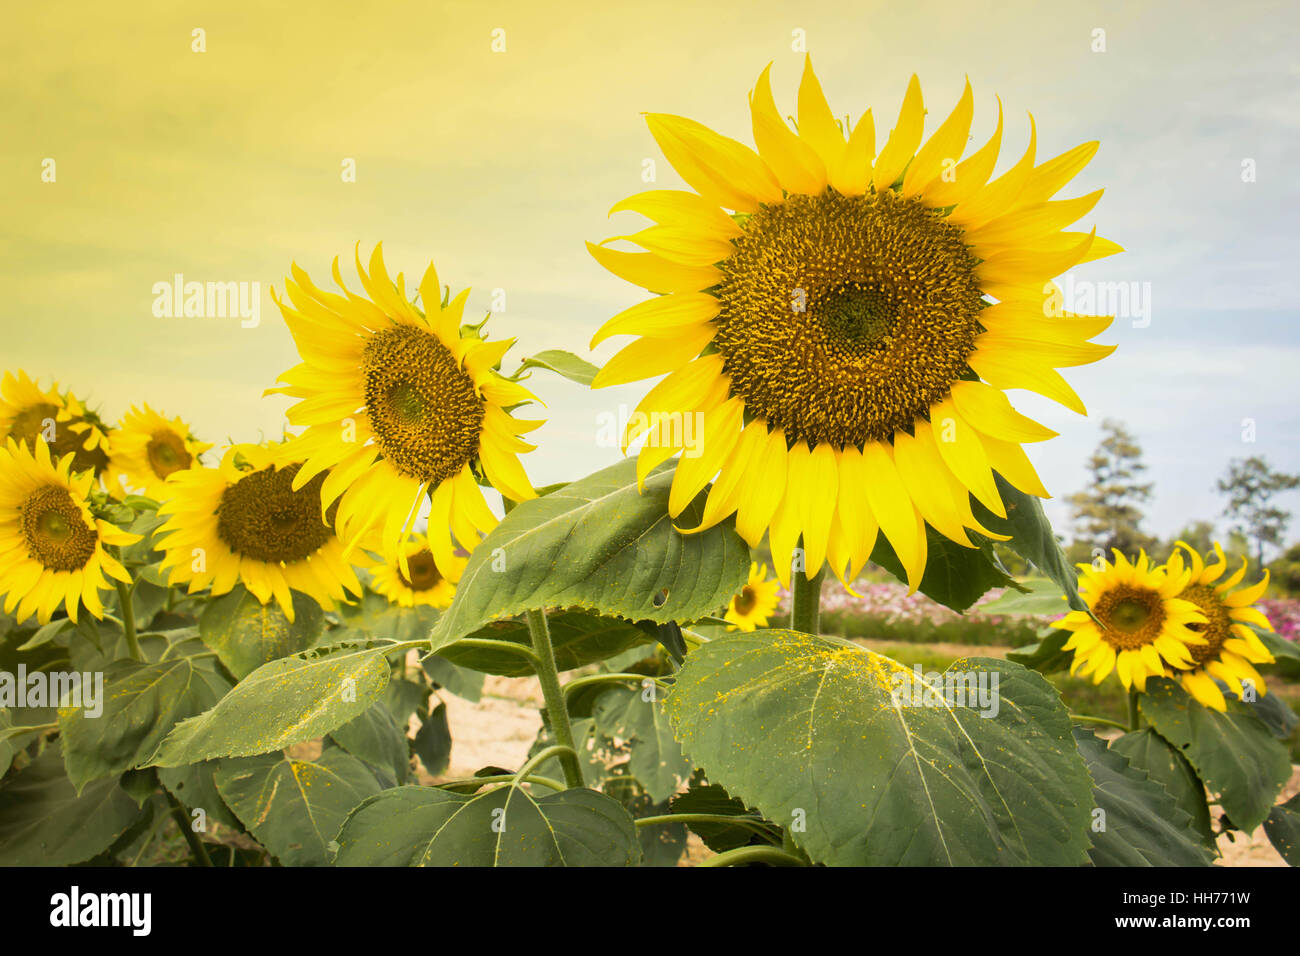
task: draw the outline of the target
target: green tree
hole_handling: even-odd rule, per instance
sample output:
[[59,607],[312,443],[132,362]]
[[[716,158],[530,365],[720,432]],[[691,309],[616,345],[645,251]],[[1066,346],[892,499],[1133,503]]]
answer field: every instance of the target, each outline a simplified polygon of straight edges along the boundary
[[1223,513],[1232,523],[1232,528],[1254,543],[1257,563],[1262,568],[1265,546],[1280,548],[1292,513],[1269,503],[1276,494],[1300,487],[1300,476],[1274,471],[1263,457],[1253,456],[1248,458],[1231,460],[1224,475],[1216,483],[1215,489],[1229,499]]
[[1102,422],[1103,439],[1090,457],[1087,466],[1090,478],[1087,488],[1069,497],[1076,538],[1071,550],[1074,555],[1090,554],[1101,547],[1109,560],[1112,548],[1132,557],[1142,548],[1151,549],[1157,542],[1140,529],[1144,506],[1151,498],[1153,485],[1139,480],[1146,467],[1142,461],[1142,452],[1135,437],[1118,420],[1108,419]]

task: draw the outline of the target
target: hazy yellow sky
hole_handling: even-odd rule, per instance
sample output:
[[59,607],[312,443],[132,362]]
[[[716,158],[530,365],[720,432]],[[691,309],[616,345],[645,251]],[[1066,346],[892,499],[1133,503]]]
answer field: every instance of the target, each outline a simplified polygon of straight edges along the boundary
[[[1297,32],[1292,4],[1252,4],[1114,3],[343,3],[57,3],[10,5],[0,46],[0,195],[4,212],[0,366],[60,380],[115,419],[131,402],[146,401],[189,419],[207,441],[279,433],[287,400],[259,395],[298,359],[269,296],[295,260],[324,283],[332,257],[383,240],[390,269],[418,277],[430,257],[453,290],[472,285],[471,311],[487,312],[493,289],[504,289],[506,308],[488,328],[520,339],[518,355],[559,346],[581,353],[602,320],[642,296],[593,263],[582,245],[627,229],[605,217],[615,200],[642,188],[642,160],[659,157],[639,112],[681,112],[748,142],[747,92],[770,60],[779,105],[792,113],[804,37],[835,112],[857,114],[873,105],[879,128],[891,126],[909,74],[919,73],[932,114],[950,110],[968,74],[977,94],[976,141],[992,130],[998,92],[1007,108],[1007,158],[1024,147],[1027,109],[1037,117],[1041,156],[1099,137],[1103,149],[1071,193],[1108,187],[1094,221],[1131,252],[1088,267],[1093,277],[1152,283],[1157,307],[1151,327],[1114,329],[1122,348],[1106,369],[1074,375],[1094,421],[1024,402],[1064,434],[1038,460],[1057,495],[1076,489],[1102,413],[1120,415],[1146,441],[1161,487],[1156,528],[1211,507],[1206,488],[1228,454],[1261,453],[1296,466],[1294,279],[1294,158],[1297,72],[1285,42]],[[619,452],[596,445],[597,413],[637,401],[643,386],[591,394],[560,380],[533,378],[551,417],[526,463],[537,484],[579,476],[612,461]],[[262,322],[153,316],[153,286],[179,272],[188,280],[260,282]],[[1198,358],[1196,395],[1217,389],[1217,422],[1192,407],[1171,411],[1159,397],[1177,393]],[[1220,449],[1201,475],[1184,452],[1192,436]],[[1260,448],[1238,449],[1238,421],[1249,414],[1261,420]],[[1241,183],[1241,158],[1258,159],[1259,182]],[[1232,321],[1231,349],[1205,330]],[[662,160],[656,186],[679,184]],[[55,160],[56,182],[41,182],[44,160]],[[356,182],[342,180],[344,160],[355,160]],[[193,52],[193,30],[202,29],[206,52]],[[1105,30],[1106,52],[1094,52],[1096,29]]]

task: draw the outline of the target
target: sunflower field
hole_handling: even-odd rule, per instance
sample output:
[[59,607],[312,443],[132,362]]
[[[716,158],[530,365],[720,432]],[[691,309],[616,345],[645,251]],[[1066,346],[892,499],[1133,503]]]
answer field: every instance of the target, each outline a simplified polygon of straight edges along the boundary
[[[1074,267],[1124,251],[1088,221],[1102,193],[1070,194],[1098,143],[1044,156],[1036,141],[1004,143],[1001,100],[992,138],[968,145],[976,102],[970,83],[947,111],[928,110],[917,77],[906,83],[899,113],[836,113],[807,58],[788,118],[764,69],[749,94],[752,146],[676,114],[644,115],[660,154],[689,187],[607,197],[615,213],[641,217],[637,230],[587,245],[597,264],[647,295],[591,328],[591,347],[618,337],[623,347],[599,368],[573,350],[531,349],[467,312],[468,291],[424,261],[407,277],[377,244],[289,271],[271,295],[300,359],[265,388],[292,401],[285,435],[253,443],[193,435],[186,410],[138,404],[113,421],[36,369],[7,370],[0,399],[0,865],[271,866],[1212,866],[1223,834],[1263,829],[1284,860],[1300,863],[1300,798],[1283,799],[1297,717],[1269,684],[1300,672],[1300,648],[1277,634],[1263,609],[1268,573],[1183,544],[1168,553],[1100,553],[1090,564],[1069,563],[1045,514],[1033,448],[1057,434],[1014,408],[1007,391],[1030,390],[1082,415],[1086,405],[1059,370],[1107,361],[1109,317],[1065,312],[1055,280]],[[833,601],[874,588],[873,573],[958,615],[983,602],[1027,642],[1004,657],[959,657],[942,672],[898,661],[829,625]],[[646,382],[613,466],[537,488],[528,470],[548,449],[529,440],[548,412],[530,386],[547,375],[589,390]],[[535,680],[540,728],[523,759],[448,774],[458,731],[448,707],[494,678]],[[1123,720],[1071,708],[1048,677],[1065,673],[1124,694]],[[1032,571],[1015,578],[994,547],[1015,553]]]

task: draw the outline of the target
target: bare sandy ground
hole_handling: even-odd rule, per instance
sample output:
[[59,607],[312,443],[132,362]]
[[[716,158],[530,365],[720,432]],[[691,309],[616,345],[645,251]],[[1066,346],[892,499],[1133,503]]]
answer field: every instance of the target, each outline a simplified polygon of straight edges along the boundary
[[[508,678],[487,676],[481,701],[471,702],[444,692],[453,743],[450,766],[437,780],[446,780],[467,777],[486,765],[514,768],[522,765],[541,725],[537,709],[542,699],[536,678]],[[1221,866],[1286,866],[1285,862],[1271,845],[1261,826],[1248,837],[1237,832],[1235,842],[1225,837],[1220,838]],[[934,649],[940,653],[1002,656],[1006,649],[935,645]],[[683,865],[690,865],[712,854],[692,834]],[[1300,790],[1300,766],[1296,766],[1281,798],[1288,799]],[[424,782],[432,782],[434,778],[424,777]]]

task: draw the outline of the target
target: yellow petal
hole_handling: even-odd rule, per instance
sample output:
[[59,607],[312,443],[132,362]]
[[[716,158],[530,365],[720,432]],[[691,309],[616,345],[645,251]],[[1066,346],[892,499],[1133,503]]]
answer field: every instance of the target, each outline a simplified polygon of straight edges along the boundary
[[743,212],[757,212],[760,203],[776,203],[783,198],[779,182],[760,157],[743,144],[718,134],[699,123],[674,115],[650,113],[646,115],[647,126],[666,157],[684,180],[703,196],[720,206]]
[[925,193],[930,185],[940,178],[946,168],[956,174],[958,161],[965,150],[973,114],[973,95],[968,78],[961,96],[954,110],[918,152],[906,170],[902,187],[902,195],[906,198],[911,198]]
[[590,386],[594,389],[659,376],[683,366],[698,355],[714,336],[715,330],[710,324],[686,329],[676,338],[640,338],[616,353],[595,376]]
[[737,223],[717,206],[698,194],[681,190],[650,190],[624,198],[610,209],[610,215],[622,211],[634,211],[660,224],[688,229],[706,238],[728,240],[742,235],[743,231]]
[[816,152],[826,170],[834,169],[843,156],[846,146],[844,135],[837,124],[812,67],[810,54],[806,56],[798,94],[798,112],[799,136]]
[[701,326],[716,317],[722,304],[711,295],[701,292],[683,292],[649,299],[619,313],[604,323],[592,338],[589,347],[593,349],[611,336],[628,334],[664,338],[677,338],[684,330]]
[[659,293],[694,292],[711,287],[721,280],[721,273],[712,266],[689,266],[669,261],[651,253],[631,253],[614,250],[587,242],[587,248],[591,255],[610,272],[623,279],[650,291]]
[[815,151],[795,134],[780,117],[771,92],[770,65],[762,71],[750,100],[753,134],[760,156],[775,175],[786,192],[815,195],[824,190],[827,181],[825,167]]
[[918,523],[916,510],[898,472],[889,446],[879,442],[867,442],[862,453],[868,478],[865,490],[871,510],[903,567],[912,592],[918,587],[924,570],[925,558],[924,533],[918,534]]
[[951,182],[945,182],[942,178],[930,184],[926,194],[927,203],[938,209],[964,203],[986,185],[995,167],[1000,149],[1003,126],[1003,107],[999,97],[998,102],[998,119],[995,132],[983,147],[956,167],[955,174]]
[[978,422],[978,429],[982,434],[1010,442],[1036,442],[1056,437],[1058,433],[1022,415],[1013,408],[1005,393],[982,382],[958,380],[951,387],[952,400],[958,412],[969,422]]
[[[756,464],[751,475],[747,476],[740,506],[737,511],[736,528],[741,537],[752,547],[757,547],[785,492],[788,470],[788,453],[786,441],[783,431],[779,430],[768,434],[765,445],[756,459]],[[784,580],[788,582],[788,560],[786,575]]]
[[853,129],[847,146],[839,160],[830,167],[829,174],[830,183],[835,190],[846,196],[864,195],[871,183],[872,165],[875,155],[875,134],[872,114],[869,108],[861,117]]
[[978,433],[957,410],[950,397],[931,407],[930,420],[939,453],[951,472],[987,508],[999,517],[1006,517],[1005,507],[998,494],[986,453]]
[[918,78],[914,74],[910,79],[897,122],[875,163],[873,182],[877,192],[882,192],[890,188],[902,173],[907,164],[913,157],[922,138],[924,119],[924,107]]

